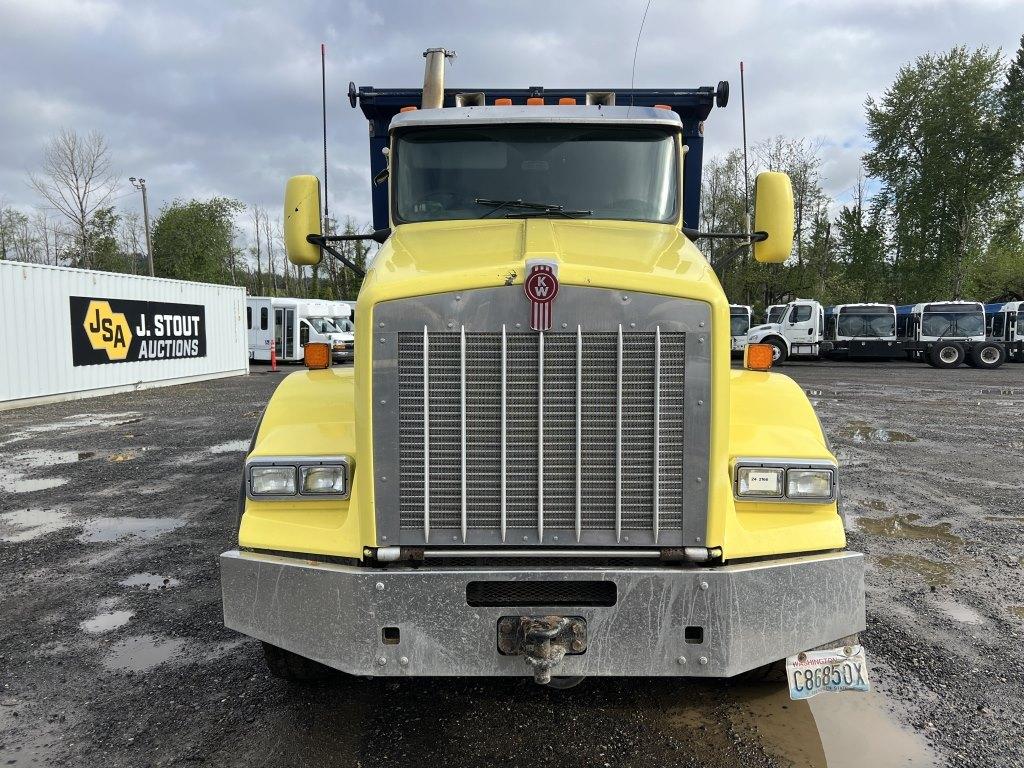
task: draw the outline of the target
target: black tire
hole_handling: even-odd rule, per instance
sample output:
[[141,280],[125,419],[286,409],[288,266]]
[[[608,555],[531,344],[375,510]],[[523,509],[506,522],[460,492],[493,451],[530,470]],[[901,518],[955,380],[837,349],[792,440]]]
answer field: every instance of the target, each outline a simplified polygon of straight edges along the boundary
[[994,369],[999,367],[1006,361],[1006,350],[1002,345],[990,342],[984,342],[972,346],[967,356],[967,363],[972,367],[982,369]]
[[264,658],[269,670],[274,676],[291,683],[304,684],[323,682],[336,677],[337,673],[332,669],[324,665],[268,643],[262,642]]
[[777,338],[772,338],[763,343],[769,344],[774,347],[775,351],[773,354],[773,364],[778,365],[783,364],[786,360],[788,356],[787,348],[783,342]]
[[960,343],[951,341],[941,341],[935,343],[929,351],[928,360],[934,367],[941,369],[952,369],[958,367],[964,362],[965,356],[965,352],[963,347]]

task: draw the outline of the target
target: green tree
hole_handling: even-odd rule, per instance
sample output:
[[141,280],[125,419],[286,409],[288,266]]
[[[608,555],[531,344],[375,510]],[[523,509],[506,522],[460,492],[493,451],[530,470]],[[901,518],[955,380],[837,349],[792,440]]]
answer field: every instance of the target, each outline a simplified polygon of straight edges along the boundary
[[162,209],[153,226],[152,235],[155,274],[159,276],[213,283],[230,283],[234,281],[234,265],[237,254],[234,242],[234,216],[244,209],[244,205],[236,200],[222,197],[215,197],[208,200],[175,201]]
[[120,223],[120,217],[112,207],[108,206],[97,209],[87,224],[87,236],[91,254],[91,267],[98,270],[117,272],[132,272],[132,266],[129,256],[120,249],[117,237],[117,230]]
[[999,206],[1015,183],[1013,153],[1001,130],[1002,97],[998,85],[1003,69],[1000,53],[957,47],[946,53],[924,55],[904,67],[879,101],[867,99],[868,135],[874,147],[864,157],[868,173],[882,184],[877,202],[890,223],[895,275],[893,300],[907,301],[964,296],[971,264],[983,251]]

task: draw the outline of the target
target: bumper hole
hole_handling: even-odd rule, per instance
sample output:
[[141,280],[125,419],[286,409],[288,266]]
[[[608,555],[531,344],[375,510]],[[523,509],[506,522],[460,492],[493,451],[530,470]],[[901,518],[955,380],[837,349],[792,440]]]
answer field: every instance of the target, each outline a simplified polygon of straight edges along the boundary
[[684,639],[687,644],[703,644],[704,640],[704,631],[702,626],[686,626],[684,630]]
[[610,607],[616,604],[618,590],[614,581],[472,581],[467,584],[466,595],[467,605],[475,607]]
[[386,645],[396,645],[400,643],[400,631],[399,627],[391,626],[391,627],[382,627],[382,643]]

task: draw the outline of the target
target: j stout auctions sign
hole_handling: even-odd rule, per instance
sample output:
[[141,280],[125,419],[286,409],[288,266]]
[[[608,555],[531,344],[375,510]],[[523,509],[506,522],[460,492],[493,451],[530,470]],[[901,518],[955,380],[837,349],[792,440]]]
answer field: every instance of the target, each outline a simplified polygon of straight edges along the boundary
[[206,357],[205,307],[199,305],[70,296],[70,307],[73,365],[77,366],[140,361]]

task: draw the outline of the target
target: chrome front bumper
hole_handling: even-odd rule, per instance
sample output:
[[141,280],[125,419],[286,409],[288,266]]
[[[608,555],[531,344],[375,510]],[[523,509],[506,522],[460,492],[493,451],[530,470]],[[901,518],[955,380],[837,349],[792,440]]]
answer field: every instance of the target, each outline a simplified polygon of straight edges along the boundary
[[[566,656],[554,674],[569,676],[730,676],[862,631],[865,627],[863,555],[851,551],[714,567],[558,568],[376,568],[348,566],[233,550],[220,555],[225,626],[351,674],[397,676],[525,676],[533,673],[522,657],[500,655],[497,649],[497,622],[503,616],[556,614],[582,617],[587,622],[588,644],[585,654]],[[614,607],[473,607],[467,604],[467,583],[488,580],[515,581],[612,580],[618,588]],[[398,644],[383,643],[383,628],[397,627],[401,635]],[[687,627],[701,627],[702,643],[685,639]]]

